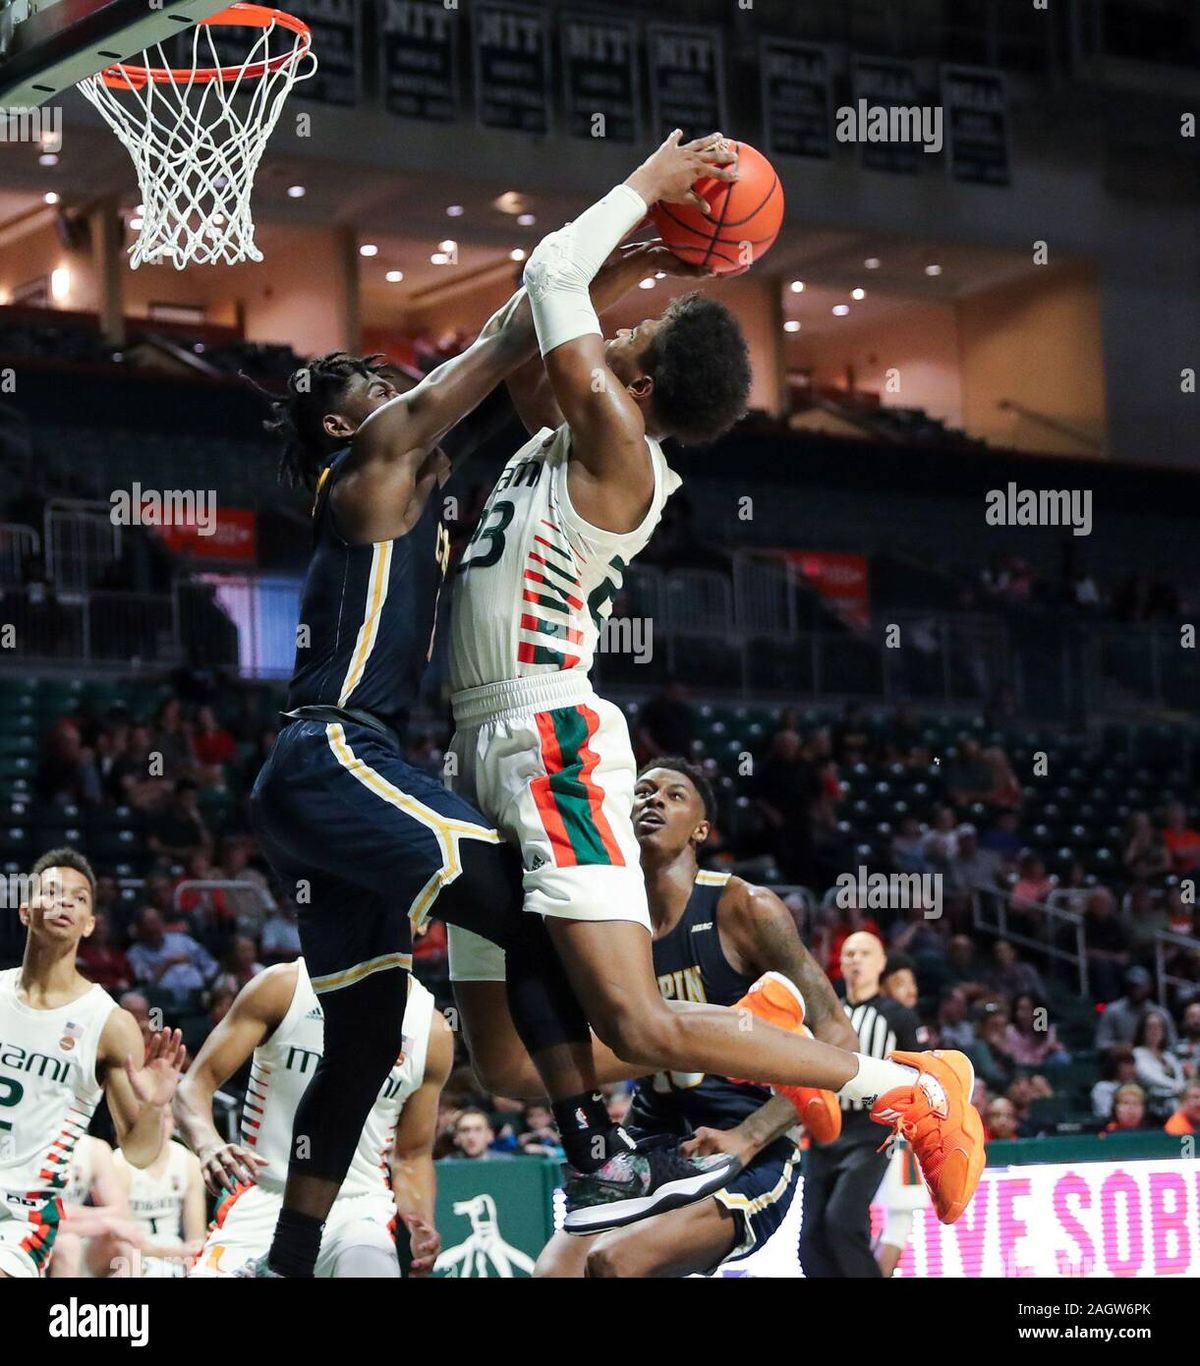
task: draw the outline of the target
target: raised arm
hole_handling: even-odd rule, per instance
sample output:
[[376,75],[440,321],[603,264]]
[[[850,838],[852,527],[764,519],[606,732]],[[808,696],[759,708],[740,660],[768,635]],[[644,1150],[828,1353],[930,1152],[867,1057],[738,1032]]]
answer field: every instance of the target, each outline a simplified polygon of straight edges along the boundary
[[[573,222],[544,239],[532,253],[525,270],[538,344],[559,409],[571,429],[572,497],[581,513],[597,526],[627,532],[641,520],[652,496],[653,474],[645,455],[645,424],[641,410],[610,365],[589,286],[612,251],[658,201],[704,203],[691,187],[702,177],[736,178],[726,166],[735,159],[718,133],[685,145],[677,129],[643,165]],[[576,468],[582,471],[577,490],[574,475]]]
[[803,992],[806,1008],[806,1024],[819,1041],[856,1052],[860,1043],[827,977],[803,943],[790,913],[776,893],[733,879],[720,908],[720,931],[742,962],[748,976],[776,970],[790,979]]
[[258,1171],[268,1163],[243,1145],[227,1142],[216,1128],[213,1117],[213,1094],[238,1070],[285,1016],[294,992],[298,970],[294,964],[282,964],[259,973],[241,991],[222,1020],[205,1041],[187,1075],[181,1081],[175,1099],[174,1114],[183,1139],[199,1159],[205,1184],[212,1193],[256,1180]]
[[162,1112],[170,1105],[186,1055],[179,1030],[163,1030],[151,1035],[148,1049],[144,1046],[139,1024],[129,1012],[119,1008],[111,1012],[102,1031],[97,1058],[98,1079],[104,1090],[117,1139],[127,1162],[142,1169],[150,1165],[160,1151],[163,1139]]

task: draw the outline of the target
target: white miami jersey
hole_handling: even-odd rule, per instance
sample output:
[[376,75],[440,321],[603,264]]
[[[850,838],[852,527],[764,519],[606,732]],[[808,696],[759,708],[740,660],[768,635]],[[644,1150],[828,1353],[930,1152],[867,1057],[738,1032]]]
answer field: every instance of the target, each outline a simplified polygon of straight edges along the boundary
[[645,438],[654,475],[654,493],[642,524],[625,534],[592,527],[573,509],[568,490],[569,429],[565,424],[556,431],[541,430],[510,459],[496,483],[477,528],[457,568],[451,624],[451,687],[456,692],[516,678],[572,669],[590,670],[603,621],[609,617],[629,563],[644,548],[660,519],[666,500],[681,483],[654,438]]
[[9,1216],[37,1221],[43,1217],[47,1204],[60,1197],[67,1184],[70,1161],[77,1142],[85,1134],[102,1093],[95,1071],[102,1028],[117,1003],[97,984],[70,1004],[51,1010],[33,1009],[18,998],[21,968],[0,972],[0,1195]]
[[132,1220],[142,1229],[148,1243],[163,1246],[183,1244],[183,1211],[187,1189],[190,1152],[180,1143],[172,1140],[166,1144],[167,1156],[165,1165],[158,1175],[152,1168],[139,1168],[128,1163],[120,1150],[114,1156],[115,1163],[127,1173],[129,1185],[128,1205]]
[[[270,1037],[254,1051],[251,1076],[243,1111],[241,1128],[243,1143],[269,1163],[258,1172],[257,1185],[269,1191],[282,1192],[287,1176],[297,1107],[323,1053],[323,1014],[302,958],[297,961],[297,983],[288,1011]],[[387,1161],[403,1102],[423,1083],[434,1004],[432,994],[411,976],[402,1030],[403,1046],[368,1116],[340,1194],[344,1196],[390,1192],[390,1180]]]

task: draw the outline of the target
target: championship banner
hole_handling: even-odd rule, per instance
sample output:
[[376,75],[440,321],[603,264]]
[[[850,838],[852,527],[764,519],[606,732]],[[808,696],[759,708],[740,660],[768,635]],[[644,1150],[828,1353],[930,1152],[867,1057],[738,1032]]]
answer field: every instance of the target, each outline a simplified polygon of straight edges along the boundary
[[941,67],[942,92],[948,149],[947,165],[949,173],[955,180],[968,183],[1003,186],[1011,183],[1007,93],[1005,78],[1002,72],[988,68],[947,64]]
[[549,32],[544,11],[508,4],[482,4],[472,7],[476,113],[481,126],[545,135],[551,128]]
[[870,626],[870,590],[869,561],[865,555],[850,553],[788,549],[774,552],[787,560],[829,606],[833,608],[844,623],[856,629],[867,630]]
[[316,73],[311,79],[299,82],[294,91],[295,97],[341,106],[354,106],[360,101],[362,84],[362,64],[361,7],[357,0],[289,0],[287,8],[312,28],[313,48],[319,63]]
[[509,1160],[445,1159],[436,1163],[437,1186],[436,1225],[442,1239],[442,1251],[435,1264],[434,1276],[482,1278],[523,1278],[531,1276],[536,1259],[554,1231],[554,1192],[561,1179],[561,1165],[543,1157],[517,1156]]
[[[917,108],[919,101],[915,68],[910,63],[855,55],[852,68],[854,141],[859,141],[861,164],[864,168],[911,175],[917,174],[924,153],[921,143],[913,140],[894,140],[890,135],[876,136],[869,116],[871,111]],[[843,111],[839,110],[838,139],[846,140]]]
[[175,554],[198,560],[216,560],[255,563],[257,558],[256,515],[254,510],[216,506],[213,526],[210,533],[197,522],[176,521],[154,528],[159,538]]
[[584,138],[604,137],[609,142],[632,143],[641,139],[640,86],[636,22],[630,20],[566,14],[560,22],[560,58],[563,80],[563,104],[569,135]]
[[652,117],[651,136],[657,145],[676,128],[682,128],[686,141],[728,127],[725,96],[722,34],[718,29],[684,24],[650,24],[647,29],[647,54],[649,71]]
[[827,159],[832,157],[832,81],[829,51],[823,47],[767,36],[760,39],[759,54],[765,149],[768,154]]
[[381,23],[381,86],[385,107],[391,113],[405,117],[438,122],[453,121],[457,116],[460,97],[457,61],[457,36],[461,18],[459,11],[448,10],[441,0],[382,0]]

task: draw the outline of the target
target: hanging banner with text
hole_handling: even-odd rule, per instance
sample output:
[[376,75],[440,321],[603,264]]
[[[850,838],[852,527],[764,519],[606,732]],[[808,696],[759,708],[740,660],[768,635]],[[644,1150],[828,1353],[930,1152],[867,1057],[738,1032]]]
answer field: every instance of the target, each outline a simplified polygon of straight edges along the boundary
[[441,0],[382,0],[380,50],[382,67],[381,86],[386,109],[393,114],[426,121],[447,122],[456,119],[460,98],[457,61],[457,36],[462,20],[459,11],[447,10]]
[[[854,56],[852,67],[853,104],[837,110],[836,135],[839,142],[859,142],[861,165],[865,168],[903,174],[917,174],[923,154],[923,129],[933,121],[932,110],[923,115],[919,103],[915,69],[911,64],[879,58]],[[940,114],[938,110],[938,130],[940,134]]]
[[361,8],[356,0],[288,0],[287,10],[308,24],[313,34],[312,49],[319,59],[316,73],[311,79],[298,82],[295,88],[296,97],[341,106],[353,106],[359,102],[361,94]]
[[1003,186],[1011,183],[1007,93],[1004,75],[994,69],[947,64],[941,67],[942,93],[948,153],[947,162],[949,174],[959,182]]
[[474,49],[476,110],[479,123],[486,127],[538,134],[549,133],[551,126],[549,35],[544,11],[506,4],[482,4],[472,7]]
[[722,34],[717,29],[683,24],[650,24],[647,29],[647,48],[652,114],[652,138],[658,144],[676,128],[682,128],[686,141],[718,130],[727,131]]
[[641,139],[640,88],[636,23],[624,19],[565,14],[560,25],[560,57],[563,79],[563,101],[567,130],[573,137],[602,138],[612,142],[631,143]]
[[831,64],[827,48],[774,37],[762,37],[759,52],[765,149],[770,154],[830,159],[832,154]]

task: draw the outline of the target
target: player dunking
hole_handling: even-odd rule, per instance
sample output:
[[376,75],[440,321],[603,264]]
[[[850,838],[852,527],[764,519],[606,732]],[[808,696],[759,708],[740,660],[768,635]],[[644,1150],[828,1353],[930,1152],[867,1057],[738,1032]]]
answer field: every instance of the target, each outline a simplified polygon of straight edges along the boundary
[[[243,988],[226,1016],[206,1040],[180,1088],[175,1105],[186,1140],[201,1160],[210,1192],[221,1197],[218,1215],[191,1273],[193,1277],[231,1276],[249,1258],[259,1257],[269,1248],[282,1200],[296,1109],[323,1049],[322,1009],[302,960],[266,969]],[[349,1171],[327,1220],[316,1268],[318,1277],[396,1277],[400,1274],[396,1233],[399,1221],[413,1245],[409,1274],[428,1274],[440,1248],[433,1220],[435,1189],[432,1153],[440,1092],[453,1064],[453,1036],[429,992],[411,978],[403,1026],[404,1047],[384,1082],[364,1126]],[[253,1068],[242,1115],[240,1143],[228,1143],[216,1130],[212,1110],[213,1093],[252,1056]]]
[[[301,631],[284,727],[251,793],[251,816],[261,847],[276,873],[303,905],[300,927],[304,956],[324,1014],[324,1053],[296,1110],[294,1144],[279,1220],[268,1256],[245,1268],[246,1274],[312,1276],[320,1249],[323,1223],[348,1171],[365,1121],[401,1048],[413,922],[431,914],[478,929],[501,942],[527,934],[520,910],[520,866],[490,825],[460,797],[401,759],[399,735],[431,652],[438,597],[450,550],[436,492],[486,427],[492,404],[451,432],[511,372],[535,353],[534,336],[525,291],[518,291],[464,354],[439,367],[412,391],[399,396],[375,358],[328,356],[294,373],[273,425],[286,440],[284,471],[316,488],[313,551],[301,599]],[[596,280],[597,307],[608,306],[656,267],[637,250],[612,263]],[[528,1026],[541,1042],[543,966],[512,954],[514,989],[532,1003]]]
[[156,1160],[163,1140],[163,1124],[185,1056],[179,1030],[154,1033],[146,1047],[135,1018],[75,969],[80,941],[92,933],[95,877],[86,859],[72,849],[62,848],[45,853],[32,867],[30,897],[18,909],[27,934],[22,966],[0,973],[0,1278],[30,1278],[45,1274],[60,1223],[71,1155],[102,1097],[106,1099],[122,1154],[133,1167],[146,1168]]
[[[645,546],[678,479],[665,462],[661,440],[711,441],[743,415],[751,380],[746,344],[729,310],[698,293],[676,300],[665,314],[605,341],[589,296],[589,284],[608,255],[660,199],[686,199],[701,175],[730,179],[733,155],[718,134],[684,146],[677,131],[629,179],[535,249],[524,272],[548,386],[531,383],[518,407],[534,436],[506,465],[461,564],[453,603],[451,668],[458,788],[522,851],[526,909],[542,919],[576,996],[555,999],[560,1040],[539,1050],[516,1011],[513,1017],[542,1075],[569,1157],[567,1228],[574,1233],[618,1226],[660,1207],[658,1199],[702,1198],[711,1191],[711,1174],[696,1170],[660,1177],[655,1150],[638,1151],[610,1121],[598,1090],[587,1022],[618,1055],[648,1070],[698,1072],[833,1090],[873,1107],[876,1118],[910,1132],[945,1219],[958,1217],[983,1171],[982,1127],[970,1104],[973,1070],[963,1054],[905,1054],[881,1061],[792,1034],[796,1007],[765,990],[746,998],[757,1027],[744,1030],[743,1015],[715,1005],[673,1012],[658,992],[651,957],[650,922],[631,817],[636,772],[624,717],[593,692],[587,675],[599,632],[632,558]],[[455,935],[460,970],[479,944]]]

